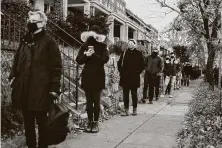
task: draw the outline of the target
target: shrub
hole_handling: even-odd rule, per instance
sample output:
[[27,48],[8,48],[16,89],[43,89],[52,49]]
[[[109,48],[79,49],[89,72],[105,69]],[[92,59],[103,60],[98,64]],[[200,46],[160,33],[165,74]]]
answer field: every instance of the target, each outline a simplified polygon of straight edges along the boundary
[[221,148],[222,146],[222,121],[219,102],[219,90],[212,91],[208,89],[207,85],[203,82],[200,87],[197,91],[194,96],[194,98],[189,104],[189,110],[187,114],[185,116],[185,120],[183,124],[183,128],[178,134],[178,141],[177,139],[178,145],[176,145],[180,148],[186,148],[201,147],[208,148],[206,147],[213,148]]

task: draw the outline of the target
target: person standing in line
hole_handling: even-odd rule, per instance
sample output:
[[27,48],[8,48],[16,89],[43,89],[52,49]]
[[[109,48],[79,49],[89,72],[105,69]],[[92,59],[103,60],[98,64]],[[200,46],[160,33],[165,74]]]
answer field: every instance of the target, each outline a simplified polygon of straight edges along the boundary
[[167,55],[164,61],[164,66],[163,73],[164,77],[163,82],[163,90],[161,91],[163,91],[161,95],[159,96],[162,97],[167,94],[169,94],[170,87],[168,84],[167,89],[164,88],[164,84],[166,76],[166,72],[168,71],[169,65],[165,62],[168,62],[170,58],[171,57]]
[[140,75],[144,69],[145,64],[144,62],[144,58],[141,52],[136,49],[137,48],[137,44],[136,40],[132,39],[131,38],[128,42],[128,49],[123,51],[118,62],[118,68],[120,75],[120,84],[119,84],[123,89],[124,109],[124,113],[123,111],[122,116],[128,116],[129,114],[129,95],[130,91],[131,91],[133,106],[133,111],[132,115],[137,115],[137,103],[138,101],[137,90],[140,86]]
[[219,68],[216,64],[213,71],[214,73],[214,81],[216,86],[218,86],[219,72]]
[[[164,92],[165,92],[170,81],[171,81],[170,86],[170,96],[168,97],[172,98],[173,96],[174,85],[176,80],[176,74],[178,71],[178,63],[176,59],[175,58],[175,57],[174,53],[171,53],[170,55],[170,59],[168,60],[166,60],[165,65],[166,68],[167,66],[167,69],[165,69],[166,79],[165,77],[164,88]],[[165,97],[163,96],[165,95],[161,96],[161,97]]]
[[[154,49],[151,55],[147,57],[145,61],[146,65],[145,66],[145,71],[146,69],[145,75],[148,79],[147,81],[149,85],[149,104],[153,104],[154,91],[155,89],[155,96],[157,101],[159,98],[160,81],[160,77],[161,77],[163,71],[164,65],[163,59],[159,56],[158,55],[158,50],[156,49]],[[142,98],[146,98],[147,88],[144,88],[144,93],[143,91],[144,97]]]
[[87,126],[85,130],[87,132],[91,132],[95,133],[99,132],[99,125],[98,120],[99,122],[100,108],[100,97],[102,89],[105,89],[105,73],[104,64],[108,62],[109,58],[109,54],[107,49],[107,45],[103,43],[105,41],[106,37],[106,36],[101,33],[101,29],[99,26],[95,25],[90,28],[90,31],[83,32],[81,35],[81,38],[84,43],[80,49],[76,59],[77,63],[81,65],[85,64],[82,73],[81,86],[85,92],[87,104],[86,107],[88,118],[88,122]]
[[192,72],[192,67],[190,63],[188,62],[187,62],[184,68],[184,73],[185,77],[184,80],[185,78],[184,86],[189,86],[190,79]]
[[179,58],[177,59],[178,65],[178,71],[176,75],[176,88],[178,91],[181,87],[182,75],[182,64],[180,63],[180,59]]
[[13,106],[17,108],[22,110],[24,120],[24,124],[26,141],[26,145],[30,148],[37,148],[35,122],[36,120],[38,127],[38,148],[48,148],[47,139],[47,114],[50,105],[54,99],[57,99],[60,93],[60,80],[62,72],[62,64],[60,52],[59,48],[55,41],[51,36],[46,33],[45,29],[47,21],[47,18],[44,12],[40,11],[31,11],[28,13],[29,17],[27,27],[29,32],[23,37],[21,41],[18,49],[15,55],[11,72],[9,78],[10,82],[12,80],[11,86],[12,88],[12,102]]

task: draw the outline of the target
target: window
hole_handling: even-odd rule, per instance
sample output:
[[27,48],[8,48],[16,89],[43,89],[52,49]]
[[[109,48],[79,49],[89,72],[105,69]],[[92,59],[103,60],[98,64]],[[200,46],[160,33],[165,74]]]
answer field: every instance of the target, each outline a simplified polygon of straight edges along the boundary
[[44,12],[47,13],[49,12],[49,4],[48,3],[44,3]]
[[52,6],[50,6],[50,12],[53,12],[54,11],[54,7]]

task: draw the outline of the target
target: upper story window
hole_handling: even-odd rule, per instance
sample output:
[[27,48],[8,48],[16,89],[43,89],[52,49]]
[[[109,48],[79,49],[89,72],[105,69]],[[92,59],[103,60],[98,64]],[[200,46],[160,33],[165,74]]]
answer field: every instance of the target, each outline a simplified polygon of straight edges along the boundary
[[49,12],[49,9],[50,7],[48,3],[44,3],[44,12],[47,13]]

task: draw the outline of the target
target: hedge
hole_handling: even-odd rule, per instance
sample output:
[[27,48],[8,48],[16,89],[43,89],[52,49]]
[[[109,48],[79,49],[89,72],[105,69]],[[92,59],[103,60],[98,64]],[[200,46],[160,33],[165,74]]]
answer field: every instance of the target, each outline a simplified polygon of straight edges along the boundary
[[204,82],[203,82],[195,93],[194,98],[189,104],[189,110],[185,117],[182,130],[178,133],[177,146],[179,148],[221,148],[222,146],[222,119],[219,101],[219,89],[212,91],[208,89],[208,85]]

